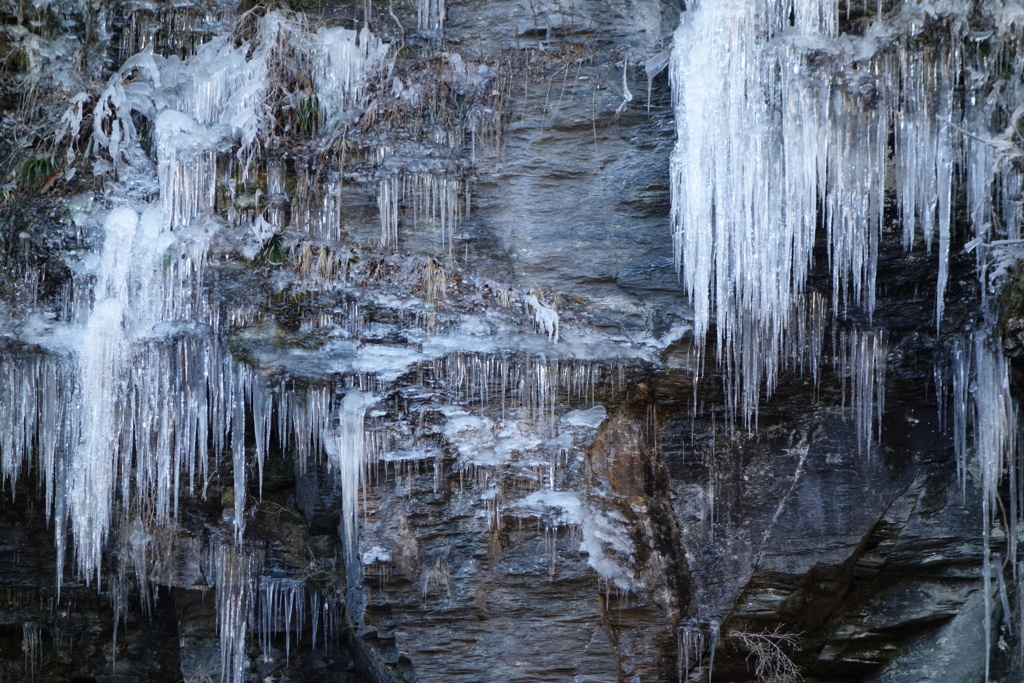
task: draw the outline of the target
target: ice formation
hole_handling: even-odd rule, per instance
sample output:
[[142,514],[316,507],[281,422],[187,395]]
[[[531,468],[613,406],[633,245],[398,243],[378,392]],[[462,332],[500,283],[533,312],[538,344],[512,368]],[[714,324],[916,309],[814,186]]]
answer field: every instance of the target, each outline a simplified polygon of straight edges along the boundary
[[689,679],[691,663],[700,665],[705,649],[704,629],[695,620],[687,619],[677,627],[678,669],[678,677],[684,681]]
[[[824,225],[831,269],[833,317],[872,316],[875,303],[875,278],[887,188],[895,187],[907,249],[919,242],[937,253],[939,268],[934,319],[941,326],[948,275],[954,166],[962,158],[975,204],[972,214],[980,218],[991,211],[987,198],[994,183],[985,150],[965,142],[958,121],[975,128],[1001,105],[978,100],[961,111],[954,96],[964,65],[965,26],[955,16],[925,24],[956,8],[906,7],[877,20],[862,37],[837,36],[837,10],[833,3],[805,0],[792,3],[699,2],[686,13],[676,34],[671,69],[678,139],[672,160],[673,236],[677,267],[695,311],[695,335],[702,340],[715,322],[718,357],[735,386],[731,399],[745,416],[754,413],[763,390],[771,394],[788,332],[797,324],[791,303],[805,292],[818,224]],[[892,168],[888,167],[890,133],[894,138]]]
[[356,520],[358,512],[359,491],[366,478],[365,470],[367,466],[363,424],[366,410],[378,400],[373,394],[359,391],[351,391],[345,395],[338,409],[337,425],[334,434],[328,436],[325,445],[331,469],[336,472],[342,491],[342,527],[346,550],[349,554],[350,561],[354,561],[358,551],[358,544],[356,540]]
[[300,642],[307,625],[312,628],[311,639],[315,645],[318,641],[325,643],[336,636],[335,627],[340,618],[338,602],[333,596],[325,596],[319,588],[310,587],[306,582],[290,578],[278,578],[263,575],[259,579],[256,624],[257,635],[263,652],[271,652],[271,638],[278,634],[285,634],[286,663],[290,657],[292,641]]
[[[1019,526],[1022,513],[1019,474],[1021,468],[1016,406],[1011,395],[1009,363],[998,344],[988,331],[980,331],[958,341],[952,349],[951,367],[954,416],[954,435],[958,471],[965,488],[969,470],[968,455],[973,453],[977,469],[976,480],[981,490],[982,503],[983,573],[985,605],[986,661],[986,681],[988,677],[994,608],[992,579],[995,573],[998,582],[1002,580],[1003,570],[992,558],[992,532],[1001,507],[999,487],[1005,482],[1009,484],[1009,512],[1003,511],[1005,523],[1010,527],[1005,530],[1008,555],[1016,558]],[[973,443],[969,450],[967,435],[973,432]],[[1012,566],[1012,572],[1019,572],[1018,566]],[[1017,574],[1018,581],[1024,578]]]
[[[58,330],[40,334],[46,353],[5,355],[0,361],[0,375],[13,390],[0,393],[0,418],[9,426],[0,437],[0,461],[5,482],[12,485],[27,468],[36,468],[55,529],[59,583],[63,576],[64,548],[73,547],[76,573],[99,588],[106,577],[117,600],[125,599],[121,576],[103,577],[104,552],[121,508],[132,516],[119,531],[120,571],[133,573],[145,601],[151,572],[160,560],[158,539],[174,533],[180,495],[205,495],[212,464],[225,453],[231,458],[230,539],[212,539],[204,570],[217,598],[222,680],[242,681],[248,666],[246,636],[256,628],[256,604],[264,620],[259,632],[302,630],[307,613],[312,616],[314,636],[333,630],[332,601],[312,592],[307,612],[305,588],[268,583],[255,595],[264,556],[245,544],[248,444],[254,444],[260,480],[272,430],[292,448],[302,468],[326,450],[343,481],[347,508],[354,516],[363,459],[362,414],[369,402],[354,403],[357,391],[336,402],[326,386],[296,387],[277,392],[249,367],[235,363],[215,333],[221,313],[204,297],[203,278],[209,240],[223,225],[214,215],[219,159],[228,148],[240,159],[251,160],[273,122],[267,89],[289,57],[314,65],[313,78],[330,124],[360,113],[368,77],[388,48],[366,30],[322,29],[314,34],[294,19],[271,11],[260,20],[253,44],[236,46],[227,34],[168,58],[154,52],[154,40],[135,19],[123,40],[142,51],[126,59],[94,100],[88,92],[73,95],[57,134],[70,143],[67,163],[84,163],[76,142],[91,106],[93,170],[99,175],[113,170],[123,182],[92,212],[93,198],[76,200],[75,224],[99,230],[104,242],[96,255],[83,258],[69,298],[75,300]],[[309,207],[305,226],[316,238],[337,239],[339,229],[320,225],[326,206]],[[284,193],[279,171],[267,187],[272,199]],[[267,220],[257,214],[253,236],[266,238]],[[152,161],[141,144],[148,134],[152,143]],[[341,414],[338,437],[330,421]]]
[[28,671],[33,681],[37,668],[40,668],[42,657],[42,635],[39,623],[26,621],[22,625],[22,643],[21,645],[24,656],[25,664],[24,669]]
[[554,307],[548,305],[542,300],[543,294],[529,293],[524,298],[524,304],[526,308],[533,316],[539,331],[543,334],[547,335],[552,342],[557,342],[559,337],[559,317],[557,311]]
[[[599,429],[608,412],[595,402],[598,388],[622,389],[629,363],[601,362],[555,354],[569,345],[557,311],[539,292],[524,293],[520,303],[540,334],[525,351],[474,338],[478,351],[460,351],[458,334],[433,336],[414,350],[383,345],[356,350],[353,339],[373,324],[357,302],[322,315],[353,351],[328,371],[345,379],[271,378],[232,359],[219,336],[224,319],[242,325],[245,311],[223,315],[203,294],[209,240],[226,226],[213,213],[224,168],[244,180],[231,185],[227,223],[247,234],[249,259],[286,227],[301,235],[298,276],[326,286],[352,259],[332,243],[343,240],[341,171],[299,167],[289,208],[283,161],[260,158],[278,113],[312,101],[327,133],[361,115],[374,78],[387,71],[389,47],[366,29],[322,28],[314,32],[290,14],[266,12],[249,43],[237,44],[227,33],[204,43],[189,31],[225,19],[218,11],[148,7],[133,14],[121,37],[125,63],[98,92],[73,94],[57,135],[76,142],[91,107],[93,171],[116,174],[127,187],[75,200],[74,224],[102,230],[103,248],[80,262],[60,331],[35,339],[46,351],[0,356],[0,465],[6,483],[35,468],[54,524],[61,576],[70,535],[78,575],[100,584],[109,536],[118,530],[123,571],[135,573],[143,593],[158,554],[160,532],[173,529],[182,495],[203,495],[219,458],[231,456],[230,530],[211,540],[203,571],[216,596],[223,678],[241,682],[248,666],[247,639],[255,631],[266,652],[272,635],[285,633],[287,653],[308,624],[326,640],[339,619],[337,599],[300,582],[265,575],[262,551],[245,544],[252,459],[260,482],[272,435],[304,471],[324,456],[343,493],[341,532],[351,569],[391,562],[390,551],[374,544],[360,554],[359,491],[368,484],[367,468],[381,452],[396,469],[431,460],[440,479],[441,450],[435,445],[398,450],[367,428],[367,412],[381,398],[377,389],[405,373],[435,400],[445,424],[432,433],[457,451],[464,473],[477,474],[495,524],[505,504],[487,469],[518,466],[536,488],[506,506],[579,530],[589,563],[606,584],[628,592],[638,587],[628,519],[556,486],[556,470],[574,444],[572,432]],[[1007,3],[989,49],[967,53],[955,2],[895,11],[861,37],[838,37],[836,6],[824,0],[703,0],[689,3],[670,59],[679,143],[672,158],[673,238],[678,267],[695,312],[695,335],[702,340],[714,325],[732,407],[750,420],[782,368],[817,374],[824,351],[829,297],[806,287],[817,232],[822,228],[831,265],[831,320],[860,323],[837,335],[835,369],[846,379],[860,443],[868,449],[879,438],[888,351],[884,332],[870,328],[886,192],[895,192],[905,247],[935,250],[939,262],[935,320],[941,326],[949,267],[954,167],[961,167],[980,264],[1002,241],[1020,239],[1019,172],[1012,167],[1023,109],[1016,109],[999,132],[987,128],[1024,94],[1021,83],[959,103],[958,87],[980,92],[1024,18]],[[1016,487],[1015,417],[1006,362],[992,339],[980,333],[954,348],[951,381],[958,467],[966,489],[974,453],[983,491],[986,547],[1006,471]],[[469,207],[469,187],[461,174],[434,170],[386,174],[378,187],[382,245],[397,247],[402,226],[432,225],[450,256],[454,233]],[[984,576],[989,621],[996,593],[1007,595],[997,555],[986,548]],[[485,82],[493,74],[450,53],[450,77],[465,88]],[[684,673],[704,649],[704,630],[691,623],[679,629]],[[444,0],[418,3],[420,32],[443,32]],[[308,69],[310,81],[278,103],[273,95],[276,79],[293,78],[297,63]],[[160,54],[168,24],[188,33],[177,54]],[[440,560],[424,581],[425,596],[451,580]],[[241,196],[251,167],[265,171],[266,189]],[[38,625],[24,625],[26,657],[38,650]],[[664,67],[665,53],[646,62],[650,79]],[[85,163],[75,142],[66,148],[68,165]],[[115,500],[129,515],[117,530]],[[924,36],[924,19],[943,21]],[[407,327],[429,329],[410,313]],[[155,160],[142,148],[150,134]],[[564,403],[578,408],[558,418]]]
[[496,403],[501,409],[500,416],[514,408],[524,408],[535,420],[552,414],[556,403],[562,401],[592,405],[598,387],[604,385],[611,386],[615,392],[625,387],[628,379],[628,367],[626,363],[608,362],[592,362],[570,359],[549,359],[542,356],[509,352],[494,354],[458,351],[448,354],[441,358],[420,364],[421,382],[441,386],[452,392],[452,398],[471,407],[482,407]]
[[562,417],[562,422],[569,426],[575,426],[597,428],[606,419],[608,414],[606,408],[602,405],[598,405],[588,410],[574,410],[567,413]]
[[313,62],[313,84],[329,125],[357,114],[365,101],[365,95],[369,77],[380,67],[389,47],[365,27],[358,32],[338,27],[334,28],[321,28],[312,42],[310,52]]
[[215,592],[218,628],[220,640],[221,680],[241,683],[246,680],[246,671],[249,663],[246,646],[249,624],[253,623],[259,585],[256,578],[263,561],[262,551],[235,545],[215,545],[209,551],[205,571]]
[[[339,172],[331,172],[316,174],[307,168],[299,171],[297,186],[291,202],[291,211],[292,227],[305,233],[313,239],[339,241],[343,238],[341,215],[341,177]],[[277,193],[271,192],[272,186],[267,186],[271,201]]]
[[[953,212],[958,183],[965,190],[969,230],[965,248],[976,251],[983,292],[997,291],[1019,256],[1006,251],[1020,239],[1020,166],[1020,119],[1024,116],[1020,30],[1024,17],[1017,3],[991,4],[992,30],[972,33],[967,16],[977,3],[950,2],[881,4],[861,36],[837,35],[837,5],[816,0],[786,2],[701,0],[689,4],[676,33],[670,66],[678,142],[671,161],[673,242],[677,268],[694,310],[695,337],[702,341],[713,327],[730,404],[751,423],[762,396],[772,394],[780,367],[818,367],[823,338],[806,332],[826,327],[820,302],[808,300],[808,275],[819,230],[825,238],[831,276],[831,315],[836,368],[847,385],[861,448],[878,439],[884,396],[887,347],[884,331],[871,329],[876,297],[876,275],[888,199],[897,207],[905,250],[924,248],[937,260],[934,321],[941,332],[954,243]],[[1015,558],[1020,504],[1016,409],[1011,398],[1007,362],[998,347],[992,321],[985,318],[972,335],[952,345],[948,370],[937,371],[939,389],[951,391],[954,442],[961,486],[966,493],[974,456],[983,500],[985,632],[991,639],[996,588],[1004,578],[990,547],[999,485],[1010,484],[1008,553]]]
[[130,14],[120,36],[119,47],[120,59],[124,60],[135,54],[149,50],[169,56],[173,54],[183,58],[193,54],[198,46],[208,41],[211,29],[229,29],[235,18],[235,8],[227,4],[212,2],[202,2],[185,5],[138,3]]
[[588,554],[588,563],[609,586],[626,593],[641,589],[644,584],[637,579],[634,565],[636,550],[635,542],[630,534],[630,524],[619,511],[613,508],[602,509],[591,505],[583,516],[582,525],[583,538],[580,548]]
[[[772,40],[782,31],[788,13],[780,3],[727,1],[704,2],[687,12],[676,34],[670,72],[676,109],[677,145],[671,161],[673,209],[673,238],[676,264],[694,309],[694,337],[703,340],[715,319],[720,359],[737,381],[735,401],[748,416],[755,409],[765,381],[772,383],[790,315],[790,302],[804,289],[817,220],[816,203],[818,182],[825,182],[823,140],[820,80],[787,89],[772,76],[778,62],[784,75],[799,74],[801,50],[776,49]],[[799,35],[827,39],[832,28],[821,19],[827,9],[806,7],[797,12]],[[779,100],[786,101],[778,117],[773,108]],[[855,258],[853,254],[837,254],[838,260]],[[851,177],[863,178],[851,169]]]
[[444,23],[446,15],[445,0],[417,0],[418,30],[422,32],[441,33],[444,28]]
[[888,352],[887,336],[884,330],[853,330],[841,332],[837,341],[838,349],[838,369],[849,395],[857,432],[858,445],[862,453],[870,454],[872,443],[879,443],[884,403],[886,368]]
[[[470,201],[468,182],[461,179],[430,172],[396,173],[380,180],[378,194],[378,205],[381,223],[381,245],[397,247],[399,243],[399,223],[404,223],[405,229],[420,230],[431,226],[437,234],[441,246],[451,254],[454,232],[461,221]],[[400,210],[401,205],[410,207],[405,213]]]

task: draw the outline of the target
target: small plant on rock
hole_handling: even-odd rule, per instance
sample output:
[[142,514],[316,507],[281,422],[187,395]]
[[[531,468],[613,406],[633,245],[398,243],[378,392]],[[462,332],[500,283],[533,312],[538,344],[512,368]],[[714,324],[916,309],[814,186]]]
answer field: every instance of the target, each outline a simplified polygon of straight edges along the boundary
[[312,137],[318,132],[322,125],[323,113],[318,98],[314,95],[309,95],[302,98],[299,102],[296,111],[298,122],[299,133],[305,137]]
[[15,168],[15,176],[24,187],[34,189],[41,187],[57,170],[57,166],[53,159],[49,157],[30,156],[21,160]]
[[277,266],[281,265],[285,262],[287,255],[287,251],[280,235],[275,234],[266,241],[261,248],[256,261],[266,265]]
[[422,274],[422,281],[424,296],[428,301],[432,300],[436,301],[447,297],[448,290],[450,283],[450,276],[445,270],[442,264],[433,257],[428,257],[423,267]]

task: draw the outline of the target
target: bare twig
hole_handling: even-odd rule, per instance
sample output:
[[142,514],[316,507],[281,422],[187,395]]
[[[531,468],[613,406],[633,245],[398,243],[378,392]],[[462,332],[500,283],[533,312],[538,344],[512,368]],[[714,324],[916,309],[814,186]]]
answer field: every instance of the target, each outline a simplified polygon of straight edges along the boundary
[[782,648],[792,648],[797,644],[800,634],[785,633],[779,625],[773,630],[766,629],[759,633],[732,631],[729,636],[741,649],[748,652],[747,661],[753,660],[755,677],[763,683],[795,683],[804,680],[799,669]]

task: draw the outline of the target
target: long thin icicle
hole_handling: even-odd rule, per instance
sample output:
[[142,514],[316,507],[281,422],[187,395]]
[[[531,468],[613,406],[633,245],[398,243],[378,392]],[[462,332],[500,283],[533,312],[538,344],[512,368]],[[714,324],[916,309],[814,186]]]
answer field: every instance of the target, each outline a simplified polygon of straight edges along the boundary
[[353,390],[346,394],[339,408],[335,434],[324,443],[328,455],[330,468],[338,478],[342,491],[342,528],[346,554],[351,567],[359,559],[356,531],[356,520],[358,513],[359,490],[365,479],[366,449],[363,426],[365,411],[377,401],[373,394]]

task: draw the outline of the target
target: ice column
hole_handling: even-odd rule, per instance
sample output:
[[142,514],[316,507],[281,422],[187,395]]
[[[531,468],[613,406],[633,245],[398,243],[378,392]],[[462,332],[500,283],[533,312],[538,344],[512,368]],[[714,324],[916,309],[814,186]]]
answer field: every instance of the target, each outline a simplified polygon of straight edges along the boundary
[[359,491],[364,479],[366,450],[363,426],[365,412],[376,400],[373,394],[352,390],[343,399],[338,411],[338,423],[333,434],[326,439],[324,445],[329,458],[329,468],[338,478],[342,491],[342,528],[347,557],[352,561],[358,561],[358,551],[356,535],[356,521],[358,510]]
[[[88,580],[100,578],[102,554],[110,529],[115,481],[119,467],[119,450],[123,423],[118,397],[122,387],[125,347],[123,324],[124,308],[127,302],[135,236],[139,218],[133,208],[121,207],[111,212],[104,224],[106,235],[96,286],[96,303],[78,345],[77,354],[80,372],[80,404],[81,408],[79,446],[71,456],[67,474],[68,513],[76,540],[77,570]],[[63,546],[58,542],[58,582],[63,564]]]

